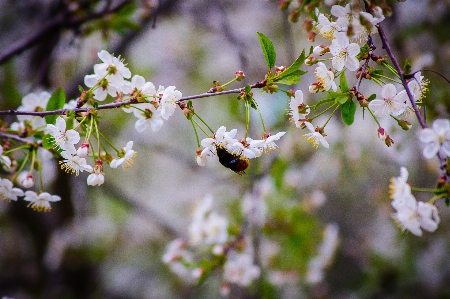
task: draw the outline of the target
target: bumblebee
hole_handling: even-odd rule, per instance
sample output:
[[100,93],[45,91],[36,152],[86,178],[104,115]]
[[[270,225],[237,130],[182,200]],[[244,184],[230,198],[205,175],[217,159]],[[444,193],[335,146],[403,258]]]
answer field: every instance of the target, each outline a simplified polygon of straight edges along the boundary
[[231,152],[223,146],[219,145],[216,148],[217,155],[221,164],[226,167],[239,174],[243,174],[245,170],[249,167],[249,159],[241,155],[234,153]]

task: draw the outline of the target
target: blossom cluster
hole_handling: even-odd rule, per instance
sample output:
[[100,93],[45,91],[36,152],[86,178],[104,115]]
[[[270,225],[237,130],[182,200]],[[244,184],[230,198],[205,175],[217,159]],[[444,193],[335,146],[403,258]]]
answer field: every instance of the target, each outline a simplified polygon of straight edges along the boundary
[[[198,151],[196,159],[198,165],[205,166],[207,162],[207,158],[215,155],[219,155],[219,160],[223,165],[232,169],[240,173],[248,167],[248,159],[260,157],[263,153],[278,149],[278,147],[275,142],[281,138],[286,132],[280,132],[274,135],[266,134],[264,135],[264,139],[255,140],[249,137],[238,139],[235,138],[237,131],[236,129],[227,132],[225,126],[221,126],[212,137],[205,138],[200,142],[204,149]],[[238,163],[243,162],[243,168],[242,170],[238,164],[236,170],[234,163]],[[231,157],[228,161],[226,156]]]
[[[200,279],[206,274],[205,262],[199,263],[190,248],[208,248],[216,259],[226,259],[222,266],[223,274],[223,284],[221,290],[225,295],[229,289],[229,284],[232,283],[242,286],[246,286],[250,285],[252,281],[260,275],[260,268],[253,263],[253,255],[250,247],[246,246],[242,249],[233,248],[231,237],[228,232],[229,226],[228,219],[212,211],[213,197],[207,194],[203,199],[196,207],[193,214],[192,221],[188,227],[189,241],[187,242],[179,238],[175,239],[167,245],[166,251],[162,258],[163,262],[167,264],[172,271],[187,281],[194,282]],[[210,263],[214,264],[217,262],[213,261]]]
[[392,200],[391,205],[396,211],[392,216],[402,230],[407,230],[415,235],[420,236],[422,235],[422,229],[433,233],[437,228],[440,220],[436,206],[428,202],[417,201],[411,192],[411,187],[407,182],[409,174],[406,168],[402,167],[400,170],[400,176],[391,179],[390,190],[390,195]]

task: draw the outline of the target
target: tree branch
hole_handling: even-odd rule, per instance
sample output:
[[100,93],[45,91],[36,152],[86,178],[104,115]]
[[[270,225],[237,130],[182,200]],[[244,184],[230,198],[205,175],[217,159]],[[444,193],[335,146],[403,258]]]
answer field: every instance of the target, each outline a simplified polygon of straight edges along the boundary
[[33,35],[20,41],[15,44],[9,49],[0,54],[0,64],[2,64],[8,60],[15,55],[19,54],[37,44],[41,41],[43,37],[51,32],[56,30],[60,30],[64,28],[72,28],[77,27],[89,21],[100,18],[104,17],[105,14],[113,13],[118,11],[124,6],[129,3],[131,3],[131,0],[123,0],[115,6],[110,8],[109,9],[107,5],[102,11],[94,13],[84,17],[71,19],[67,19],[65,15],[58,15],[55,19],[44,25],[43,25],[42,29],[37,32]]

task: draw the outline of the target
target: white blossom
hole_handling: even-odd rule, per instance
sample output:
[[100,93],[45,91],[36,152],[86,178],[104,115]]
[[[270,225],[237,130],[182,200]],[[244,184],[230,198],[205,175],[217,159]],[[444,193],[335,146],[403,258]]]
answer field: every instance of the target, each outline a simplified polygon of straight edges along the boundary
[[446,157],[450,157],[450,120],[446,119],[436,119],[432,124],[431,128],[426,128],[419,131],[419,140],[426,144],[423,150],[423,154],[425,158],[430,159],[438,153],[440,153]]
[[56,120],[55,125],[51,124],[47,124],[46,133],[51,135],[55,141],[55,146],[57,149],[61,149],[68,152],[72,154],[77,153],[74,145],[78,143],[80,139],[80,136],[78,132],[72,129],[66,131],[66,122],[63,118],[59,116]]
[[119,153],[120,158],[116,159],[113,159],[110,164],[111,169],[112,168],[116,168],[120,165],[122,165],[122,168],[125,169],[131,167],[134,162],[134,158],[137,156],[137,152],[133,150],[132,151],[133,141],[129,141],[125,147],[121,149],[121,153]]
[[397,116],[404,112],[406,106],[406,102],[409,101],[408,97],[405,91],[403,90],[397,94],[396,87],[392,84],[387,84],[382,87],[381,93],[382,99],[375,99],[369,102],[369,107],[373,112],[375,116],[380,117],[384,117],[390,115]]
[[332,88],[333,92],[337,90],[337,86],[335,82],[333,81],[334,79],[334,73],[326,68],[325,64],[319,61],[318,66],[315,70],[315,76],[316,82],[312,83],[309,87],[309,92],[312,93],[316,93],[319,91],[327,91]]
[[170,86],[166,88],[165,88],[163,92],[162,93],[162,97],[160,101],[160,102],[162,109],[162,118],[166,120],[173,114],[177,106],[177,102],[181,99],[182,95],[181,91],[175,90],[175,86]]
[[223,267],[224,271],[224,280],[228,282],[237,284],[241,286],[249,286],[253,280],[259,277],[260,273],[260,268],[253,263],[253,255],[247,252],[242,253],[232,252],[228,254],[227,260]]
[[1,179],[0,177],[0,197],[2,201],[12,201],[10,200],[17,201],[17,196],[23,196],[24,194],[23,190],[13,187],[13,183],[10,180],[6,179]]
[[[45,91],[38,94],[36,93],[30,93],[23,97],[22,101],[22,105],[18,107],[18,111],[36,112],[40,112],[45,111],[49,100],[51,96],[51,94]],[[44,118],[39,116],[25,115],[18,115],[17,117],[20,122],[27,121],[31,123],[33,129],[39,130],[45,128],[46,123]]]
[[309,114],[310,110],[309,106],[303,103],[303,93],[300,89],[295,92],[295,96],[290,98],[289,107],[290,107],[289,114],[291,115],[291,119],[295,124],[298,129],[301,125],[304,121],[305,117]]
[[73,155],[66,151],[62,151],[60,155],[64,158],[63,161],[60,161],[61,169],[62,169],[68,173],[79,175],[79,172],[87,171],[88,172],[92,172],[93,170],[92,166],[88,165],[85,158],[81,158],[77,155]]
[[354,43],[350,43],[347,35],[343,32],[338,32],[333,40],[330,46],[330,52],[333,56],[332,61],[332,67],[338,71],[341,71],[345,67],[351,71],[356,71],[359,67],[359,60],[355,57],[360,53],[360,48],[358,44]]
[[329,148],[329,145],[325,138],[321,133],[316,131],[312,124],[308,122],[304,122],[305,126],[310,130],[310,133],[307,133],[303,135],[303,136],[307,138],[307,141],[312,143],[315,148],[317,148],[319,144],[319,143],[326,148]]
[[52,195],[46,192],[45,192],[38,194],[36,192],[32,191],[26,191],[25,194],[24,200],[30,202],[27,207],[31,207],[34,211],[35,210],[39,212],[43,211],[46,212],[51,211],[51,209],[50,202],[54,202],[59,201],[62,199],[60,197],[56,195]]

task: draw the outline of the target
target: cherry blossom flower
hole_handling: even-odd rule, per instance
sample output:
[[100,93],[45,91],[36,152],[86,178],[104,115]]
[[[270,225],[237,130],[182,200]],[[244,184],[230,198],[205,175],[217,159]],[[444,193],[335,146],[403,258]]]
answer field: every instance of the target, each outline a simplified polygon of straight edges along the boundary
[[393,200],[392,204],[395,209],[398,205],[402,205],[402,200],[404,195],[409,194],[411,191],[410,185],[407,182],[408,177],[409,175],[408,171],[406,167],[401,167],[400,170],[400,176],[398,177],[393,177],[390,179],[390,183],[389,188],[390,198],[393,199]]
[[66,131],[66,121],[61,117],[57,117],[55,125],[47,124],[46,133],[51,135],[55,141],[55,146],[57,149],[61,149],[70,153],[73,154],[76,152],[75,146],[74,145],[78,143],[80,139],[80,136],[78,132],[72,129]]
[[323,37],[331,40],[335,38],[335,33],[341,30],[342,28],[335,22],[331,22],[325,15],[321,13],[318,17],[318,22],[316,23],[316,27],[318,31],[319,34]]
[[101,160],[97,160],[95,165],[94,170],[87,178],[87,185],[95,186],[96,185],[100,186],[101,185],[104,183],[104,175],[103,171],[102,162]]
[[373,112],[375,116],[380,117],[384,117],[390,115],[397,116],[404,112],[406,106],[406,102],[409,100],[405,91],[403,90],[397,94],[396,87],[392,84],[387,84],[383,86],[381,91],[381,95],[383,99],[375,99],[369,102],[369,107]]
[[135,123],[135,127],[138,132],[143,132],[148,126],[155,132],[160,130],[163,124],[163,121],[161,117],[161,109],[155,107],[155,104],[151,103],[144,103],[139,105],[135,105],[140,109],[133,109],[134,114],[139,120]]
[[88,155],[89,151],[89,147],[90,147],[88,142],[85,142],[77,149],[76,154],[81,158],[86,158]]
[[77,155],[73,155],[66,151],[62,151],[61,155],[64,159],[65,160],[59,162],[60,166],[61,164],[61,169],[62,169],[68,173],[79,175],[79,172],[87,171],[88,172],[92,172],[93,170],[92,166],[88,165],[85,158],[81,158]]
[[224,244],[228,239],[228,220],[224,217],[212,211],[212,196],[208,194],[196,208],[194,212],[193,219],[188,228],[190,244],[195,246],[203,245]]
[[191,252],[186,249],[187,245],[185,241],[179,238],[177,238],[169,243],[166,248],[164,255],[162,257],[162,261],[169,266],[171,270],[179,276],[189,281],[194,281],[191,270],[187,265],[193,262],[193,256]]
[[168,86],[162,93],[162,97],[160,103],[162,107],[162,118],[166,120],[173,114],[177,106],[177,101],[181,100],[182,94],[179,90],[175,90],[176,86]]
[[407,184],[408,172],[406,168],[402,167],[400,171],[400,177],[391,178],[390,191],[390,196],[392,200],[391,204],[396,211],[392,216],[398,226],[403,230],[407,230],[415,235],[420,236],[422,235],[422,229],[432,232],[436,230],[440,221],[437,209],[434,205],[426,202],[417,202],[416,198],[412,195],[410,185]]
[[[156,89],[153,83],[151,82],[146,82],[143,76],[135,75],[132,78],[128,88],[127,93],[130,93],[131,96],[135,98],[139,101],[142,101],[144,97],[147,98],[155,98],[156,94]],[[130,108],[124,108],[124,112],[125,110],[127,113]]]
[[[18,107],[18,111],[40,112],[45,111],[49,100],[51,96],[51,94],[45,91],[38,94],[36,93],[30,93],[23,97],[22,101],[22,105]],[[31,124],[33,129],[39,130],[45,127],[46,123],[44,118],[38,116],[24,115],[18,115],[17,117],[20,122],[27,121]]]
[[11,163],[12,165],[11,159],[7,156],[3,155],[3,152],[4,150],[2,146],[0,146],[0,164],[3,165],[4,169],[7,170],[7,171],[11,169]]
[[289,103],[291,119],[295,124],[297,128],[301,128],[300,127],[304,121],[305,117],[309,114],[310,110],[309,106],[303,103],[303,93],[300,89],[295,92],[295,96],[290,98],[290,102]]
[[315,70],[315,76],[316,82],[312,83],[309,87],[309,92],[312,93],[316,93],[319,91],[326,91],[330,89],[330,87],[333,91],[337,91],[337,87],[334,81],[334,73],[326,68],[325,64],[319,61],[318,66]]
[[86,75],[84,78],[84,82],[87,87],[92,88],[98,85],[98,87],[94,89],[93,94],[94,98],[99,101],[104,101],[108,94],[113,97],[117,96],[117,94],[121,92],[121,86],[116,86],[105,77],[107,73],[100,73],[94,65],[94,75]]
[[350,43],[347,35],[343,32],[338,32],[335,36],[330,47],[330,52],[333,56],[332,61],[333,68],[340,72],[345,66],[348,70],[352,71],[356,71],[359,67],[359,60],[355,57],[360,53],[360,48],[358,44],[354,43]]
[[373,26],[377,25],[385,19],[382,9],[378,6],[377,6],[373,8],[373,15],[369,13],[365,12],[360,12],[361,17],[362,16]]
[[28,207],[30,207],[34,210],[40,212],[42,211],[47,212],[51,211],[50,201],[51,202],[56,202],[61,200],[61,198],[60,197],[56,195],[52,195],[46,192],[45,192],[38,194],[36,192],[32,191],[27,191],[26,190],[24,199],[25,201],[29,201]]
[[337,5],[333,5],[331,8],[331,14],[337,18],[336,22],[340,29],[339,31],[345,33],[347,36],[348,28],[351,27],[352,34],[351,38],[361,40],[365,33],[365,29],[360,23],[358,10],[353,9],[350,3],[345,6],[345,7]]
[[446,119],[436,119],[432,124],[431,128],[426,128],[419,131],[419,140],[426,144],[423,150],[423,154],[425,158],[430,159],[438,153],[450,157],[450,120]]
[[6,179],[1,179],[0,177],[0,197],[2,201],[6,201],[10,202],[11,200],[16,201],[18,196],[23,196],[24,194],[23,190],[16,188],[13,187],[13,183],[10,180]]
[[238,155],[243,156],[249,159],[254,159],[252,158],[260,157],[262,154],[262,149],[264,145],[264,140],[254,140],[248,137],[247,137],[245,141],[237,141],[230,146],[229,149],[232,152],[237,154]]
[[120,58],[115,57],[108,52],[103,50],[98,53],[98,57],[104,62],[96,65],[98,73],[104,74],[108,74],[107,78],[110,82],[119,87],[123,85],[124,78],[131,78],[131,73],[129,69],[128,69]]
[[318,148],[319,143],[326,148],[329,148],[329,144],[328,143],[322,134],[315,129],[311,123],[307,122],[304,122],[305,126],[309,129],[311,133],[304,134],[303,136],[307,138],[307,141],[312,143],[315,148]]
[[216,154],[216,146],[222,146],[227,148],[239,141],[234,138],[237,132],[236,128],[230,131],[231,132],[226,132],[226,126],[221,126],[212,137],[204,138],[201,142],[201,144],[204,148],[199,155],[198,153],[196,159],[199,166],[206,166],[206,157]]
[[125,169],[131,167],[134,162],[134,158],[137,156],[137,152],[133,150],[132,151],[133,141],[129,141],[126,146],[126,147],[122,148],[120,153],[119,154],[120,158],[112,160],[110,164],[111,169],[112,168],[116,168],[120,165],[122,165],[122,168]]
[[25,188],[31,188],[33,185],[34,187],[34,179],[32,173],[31,173],[27,171],[22,171],[24,172],[20,173],[17,179],[18,183],[24,187]]
[[271,150],[276,150],[279,148],[278,145],[275,144],[275,141],[279,140],[282,136],[284,136],[286,132],[278,132],[277,134],[273,135],[268,135],[264,142],[262,146],[263,151],[268,152],[273,151]]
[[253,254],[246,252],[242,253],[232,252],[227,255],[227,260],[223,267],[224,271],[224,280],[228,282],[237,284],[241,286],[249,286],[253,280],[259,277],[260,273],[260,268],[253,263]]

